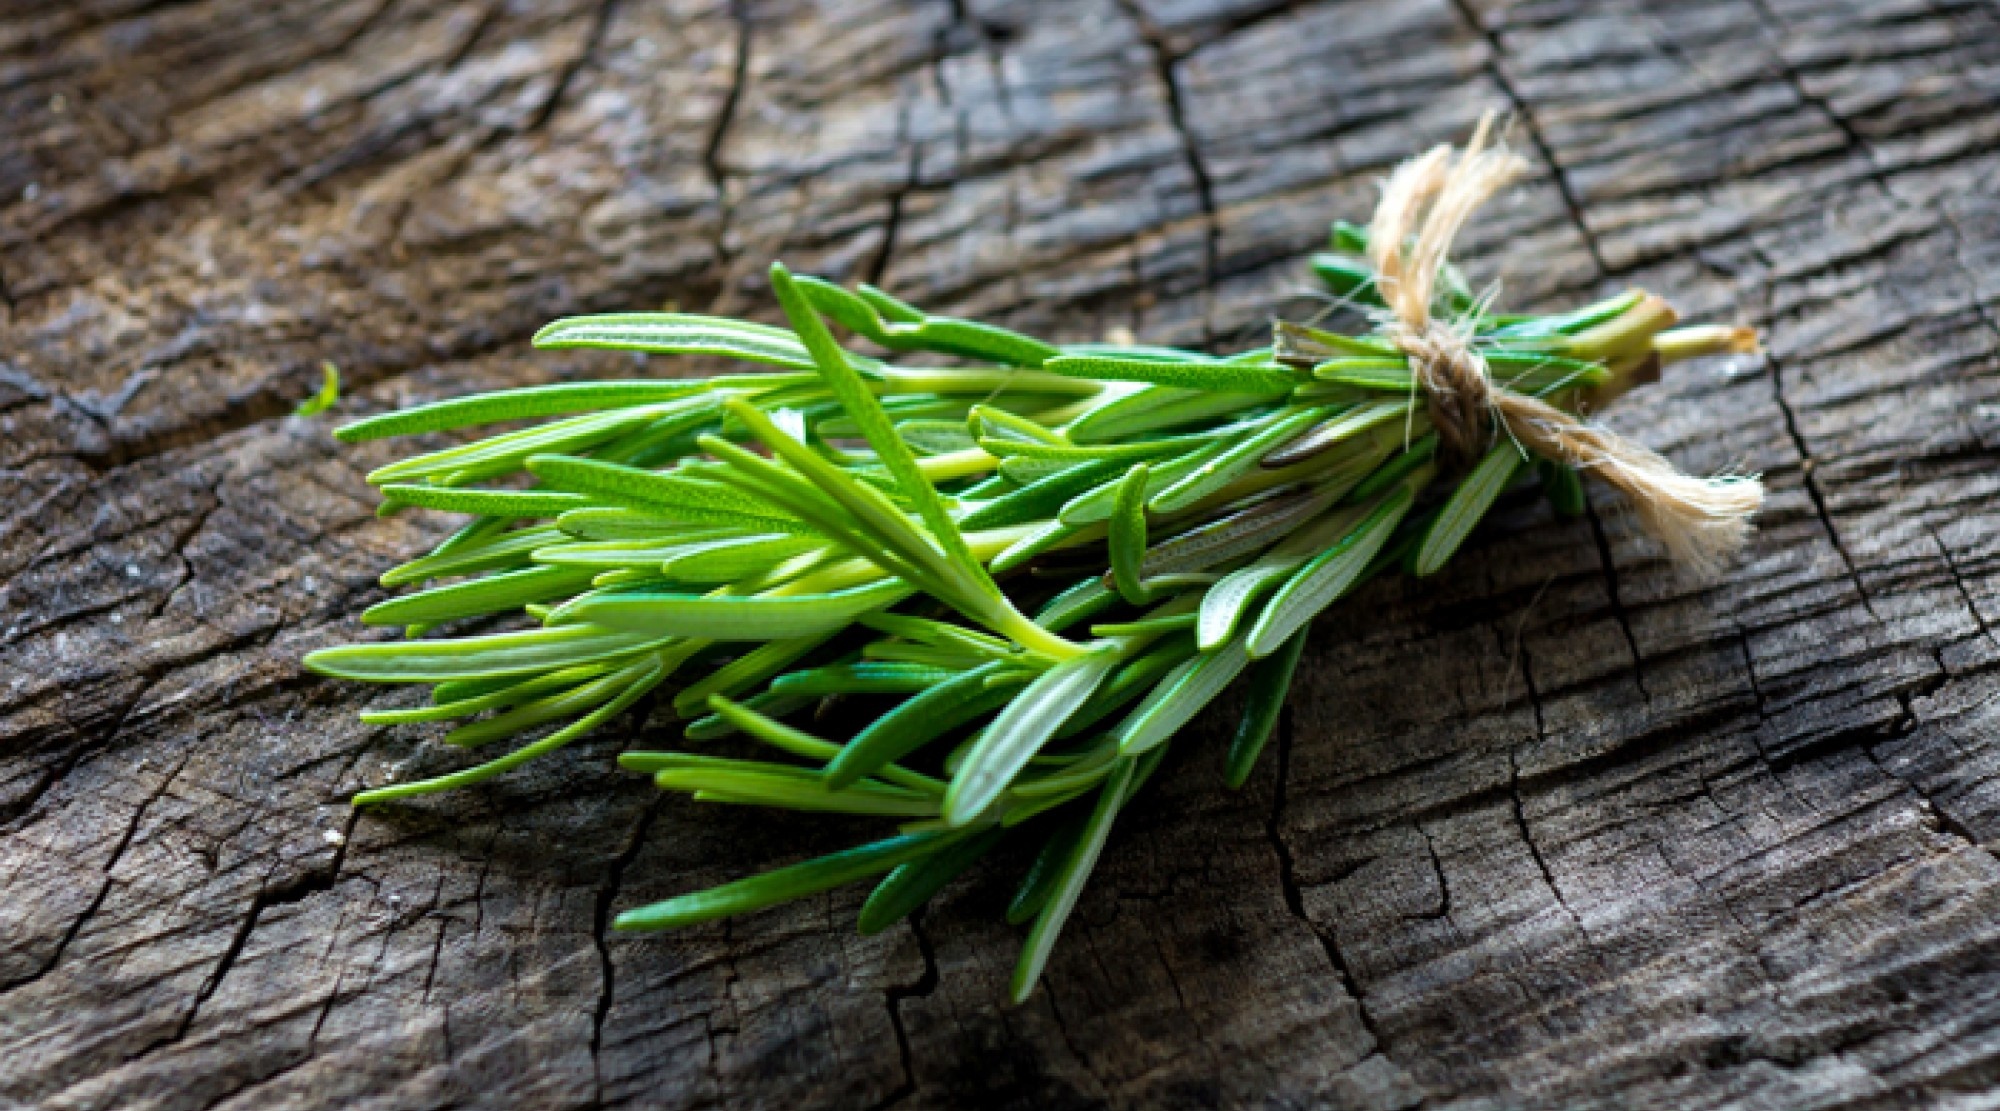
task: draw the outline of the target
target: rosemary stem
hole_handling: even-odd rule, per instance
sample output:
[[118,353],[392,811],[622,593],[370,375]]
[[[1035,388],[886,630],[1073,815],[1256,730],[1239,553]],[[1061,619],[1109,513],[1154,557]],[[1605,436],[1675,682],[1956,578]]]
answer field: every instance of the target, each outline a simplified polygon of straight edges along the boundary
[[997,458],[982,449],[975,447],[963,450],[925,457],[918,461],[918,468],[925,478],[934,483],[952,481],[990,472],[998,463]]
[[1099,382],[1033,370],[1001,368],[945,369],[884,369],[873,391],[880,396],[986,394],[1005,391],[1089,398],[1097,396],[1104,388]]
[[1753,329],[1720,325],[1704,325],[1668,330],[1655,335],[1651,346],[1664,365],[1707,355],[1755,353],[1758,349],[1756,333]]
[[987,624],[997,632],[1009,638],[1035,654],[1057,662],[1068,660],[1085,654],[1089,649],[1046,630],[1008,605],[987,617]]
[[1650,350],[1653,338],[1676,323],[1678,314],[1663,299],[1648,295],[1632,308],[1605,322],[1572,337],[1565,353],[1575,358],[1605,363],[1615,362],[1625,356],[1644,353]]

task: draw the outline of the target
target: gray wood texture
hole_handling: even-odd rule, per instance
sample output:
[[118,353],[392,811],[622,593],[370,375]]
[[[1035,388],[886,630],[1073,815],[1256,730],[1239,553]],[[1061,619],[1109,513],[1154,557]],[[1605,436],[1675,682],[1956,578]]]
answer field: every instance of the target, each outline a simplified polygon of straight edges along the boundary
[[[55,1107],[1016,1107],[1993,1106],[2000,1073],[2000,591],[2000,324],[2000,11],[1956,0],[1459,0],[738,3],[353,0],[11,0],[0,23],[0,1104]],[[1770,356],[1679,366],[1608,419],[1690,468],[1753,467],[1773,489],[1754,544],[1725,583],[1679,582],[1598,491],[1582,521],[1514,503],[1436,580],[1376,584],[1320,622],[1274,752],[1241,792],[1221,787],[1219,724],[1186,746],[1120,828],[1033,1001],[1002,1005],[1019,935],[997,921],[1021,858],[1000,858],[879,938],[853,935],[860,890],[661,938],[606,936],[611,912],[859,839],[868,828],[701,808],[615,772],[610,755],[669,723],[636,720],[492,786],[357,820],[341,800],[357,787],[452,764],[419,731],[357,725],[376,692],[304,676],[300,654],[356,635],[378,571],[440,535],[440,518],[376,519],[361,475],[394,448],[336,449],[321,422],[288,416],[330,357],[350,384],[337,417],[481,387],[653,371],[620,356],[534,356],[525,338],[556,314],[663,306],[771,317],[760,274],[769,259],[1065,338],[1246,343],[1294,299],[1330,217],[1364,218],[1386,168],[1429,143],[1462,137],[1483,109],[1507,109],[1538,171],[1467,238],[1467,267],[1516,305],[1553,309],[1639,283],[1701,318],[1762,328]]]

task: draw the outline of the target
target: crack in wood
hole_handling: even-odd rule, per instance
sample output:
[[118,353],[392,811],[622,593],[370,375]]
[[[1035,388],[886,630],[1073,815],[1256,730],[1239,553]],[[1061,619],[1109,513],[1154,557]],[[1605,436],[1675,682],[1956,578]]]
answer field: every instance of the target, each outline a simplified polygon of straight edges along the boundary
[[530,115],[522,131],[529,133],[542,131],[548,124],[575,80],[594,60],[603,43],[621,0],[597,0],[582,45],[570,61],[559,70],[547,95]]
[[[666,796],[662,793],[648,801],[642,809],[626,841],[608,867],[605,882],[599,889],[593,914],[593,941],[600,965],[601,984],[593,1015],[589,1046],[597,1104],[604,1104],[604,1081],[601,1059],[604,1029],[616,997],[616,963],[607,941],[614,906],[626,872],[644,847],[647,836],[662,811]],[[645,712],[640,712],[638,718],[644,720]]]
[[918,979],[910,984],[892,984],[884,990],[885,1005],[895,1038],[904,1079],[880,1100],[871,1105],[872,1111],[883,1111],[902,1104],[914,1097],[919,1089],[910,1040],[901,1012],[901,1006],[906,1000],[928,998],[934,994],[941,980],[936,953],[923,928],[924,908],[920,907],[905,922],[916,943],[924,968]]
[[1291,849],[1283,834],[1283,820],[1293,743],[1292,709],[1288,706],[1281,711],[1278,725],[1276,770],[1271,811],[1266,823],[1266,834],[1279,865],[1278,871],[1284,902],[1290,912],[1312,935],[1319,944],[1330,966],[1336,973],[1346,994],[1353,1000],[1360,1020],[1378,1051],[1387,1053],[1387,1046],[1370,1012],[1361,987],[1354,977],[1334,938],[1313,920],[1306,908]]
[[1213,319],[1213,289],[1219,270],[1221,228],[1212,180],[1197,139],[1189,124],[1184,94],[1176,70],[1179,60],[1172,51],[1163,33],[1136,0],[1117,0],[1120,8],[1136,27],[1152,58],[1156,77],[1162,88],[1170,124],[1175,134],[1192,181],[1204,228],[1202,283],[1202,332],[1204,344],[1213,345],[1216,335]]
[[360,814],[359,809],[350,809],[329,863],[325,868],[308,871],[274,886],[261,887],[221,955],[172,1032],[140,1049],[134,1056],[135,1061],[184,1040],[195,1023],[203,1007],[217,992],[242,955],[264,914],[272,908],[300,903],[314,895],[332,891],[338,879]]
[[1458,15],[1487,46],[1486,70],[1521,122],[1532,145],[1546,166],[1569,220],[1582,238],[1585,248],[1600,274],[1610,275],[1611,269],[1607,264],[1597,238],[1585,218],[1583,206],[1566,178],[1564,169],[1538,123],[1532,105],[1517,90],[1506,74],[1502,62],[1505,52],[1500,36],[1481,19],[1469,0],[1450,0]]

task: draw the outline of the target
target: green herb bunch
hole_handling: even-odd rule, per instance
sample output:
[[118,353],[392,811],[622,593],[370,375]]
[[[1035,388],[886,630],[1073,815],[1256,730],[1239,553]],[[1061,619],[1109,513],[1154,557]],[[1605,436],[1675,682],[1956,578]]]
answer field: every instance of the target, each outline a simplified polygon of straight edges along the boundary
[[[696,801],[868,816],[893,824],[886,839],[619,914],[618,929],[655,930],[741,913],[880,875],[859,916],[866,934],[893,924],[1010,836],[1040,845],[1006,914],[1030,926],[1011,994],[1029,994],[1115,823],[1190,719],[1242,678],[1248,706],[1223,763],[1226,783],[1242,785],[1274,728],[1313,617],[1363,583],[1395,568],[1422,577],[1443,568],[1502,492],[1533,475],[1561,513],[1581,511],[1580,475],[1562,459],[1533,459],[1501,428],[1474,452],[1441,440],[1410,358],[1383,327],[1362,336],[1279,323],[1274,344],[1222,358],[1172,347],[1049,343],[999,327],[926,313],[866,284],[851,290],[774,265],[770,277],[789,329],[671,312],[562,319],[538,333],[535,346],[729,357],[767,369],[715,378],[563,384],[482,394],[368,418],[338,431],[346,442],[560,417],[395,463],[371,474],[389,509],[420,507],[472,518],[431,553],[384,574],[385,586],[420,588],[368,609],[365,623],[405,627],[409,639],[318,650],[305,661],[314,672],[363,682],[432,684],[429,705],[364,713],[370,724],[456,723],[444,741],[469,749],[549,729],[497,758],[448,775],[360,792],[363,806],[478,783],[564,746],[675,681],[670,708],[686,720],[687,751],[623,753],[620,764]],[[1741,348],[1734,329],[1678,329],[1665,303],[1636,291],[1561,316],[1496,315],[1446,267],[1434,308],[1490,368],[1493,385],[1576,413],[1684,357]],[[1338,298],[1380,310],[1366,230],[1342,223],[1314,267]],[[833,699],[879,712],[849,736],[820,736],[812,710]],[[444,639],[426,636],[441,625],[525,612],[526,629]],[[947,365],[903,366],[844,348],[833,327],[888,353],[951,356]],[[703,745],[736,734],[768,747],[765,760],[716,755]]]

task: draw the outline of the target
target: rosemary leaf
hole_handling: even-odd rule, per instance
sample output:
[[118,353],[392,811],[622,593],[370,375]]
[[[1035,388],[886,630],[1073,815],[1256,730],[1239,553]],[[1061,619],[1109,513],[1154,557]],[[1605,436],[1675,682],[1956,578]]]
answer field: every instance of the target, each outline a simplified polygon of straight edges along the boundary
[[1064,355],[1045,361],[1043,369],[1061,375],[1100,380],[1127,381],[1222,393],[1280,396],[1299,384],[1300,378],[1281,367],[1268,365],[1222,363],[1206,359],[1183,361],[1089,355]]
[[1512,443],[1504,440],[1495,444],[1454,490],[1425,534],[1414,559],[1413,573],[1420,577],[1433,575],[1450,559],[1523,464],[1520,450]]
[[1100,790],[1097,806],[1055,874],[1032,927],[1010,983],[1010,998],[1017,1004],[1025,1001],[1040,979],[1053,946],[1105,844],[1117,814],[1127,800],[1134,775],[1134,762],[1121,759],[1118,770]]
[[1101,650],[1065,661],[1043,673],[1007,705],[970,750],[945,799],[944,816],[953,826],[964,826],[985,812],[1012,778],[1084,702],[1119,661],[1116,652]]
[[639,591],[601,595],[584,600],[568,613],[578,620],[643,635],[692,637],[720,641],[761,641],[809,637],[834,631],[853,623],[858,617],[890,606],[911,592],[908,586],[893,580],[834,593],[809,595],[736,597],[724,595],[695,595]]
[[1277,723],[1307,638],[1307,631],[1302,629],[1292,635],[1280,650],[1255,662],[1250,669],[1245,711],[1226,756],[1224,778],[1229,788],[1240,788],[1247,780]]
[[796,337],[780,329],[728,319],[676,313],[637,313],[564,318],[544,326],[531,340],[540,349],[595,348],[662,354],[684,354],[729,357],[802,371],[814,369],[810,355]]
[[932,851],[942,833],[903,835],[621,913],[612,922],[618,930],[653,930],[673,928],[750,912],[826,890],[887,871]]
[[1247,646],[1249,657],[1260,659],[1274,651],[1297,630],[1354,585],[1410,507],[1411,495],[1407,487],[1392,492],[1379,502],[1355,530],[1333,547],[1302,566],[1272,599],[1249,634]]
[[1114,584],[1125,601],[1138,606],[1147,600],[1147,592],[1140,580],[1140,567],[1145,557],[1146,531],[1145,507],[1149,470],[1143,463],[1134,466],[1118,484],[1109,524],[1109,557]]
[[875,773],[885,765],[971,721],[1015,701],[1021,692],[1017,688],[1033,679],[1035,674],[994,662],[939,683],[909,699],[868,726],[831,759],[827,768],[829,786],[836,790]]
[[348,645],[317,650],[305,657],[304,666],[319,674],[362,682],[436,682],[464,678],[529,674],[584,664],[653,647],[673,639],[672,635],[619,630],[591,625],[572,625],[451,640]]
[[915,911],[948,883],[984,856],[1000,842],[1004,831],[992,829],[970,835],[953,838],[924,857],[900,865],[879,884],[864,904],[857,922],[857,931],[864,936],[872,936]]
[[432,403],[362,419],[335,430],[335,437],[347,443],[441,431],[521,419],[584,413],[671,401],[705,391],[709,384],[698,381],[670,382],[603,382],[569,383],[487,393]]

